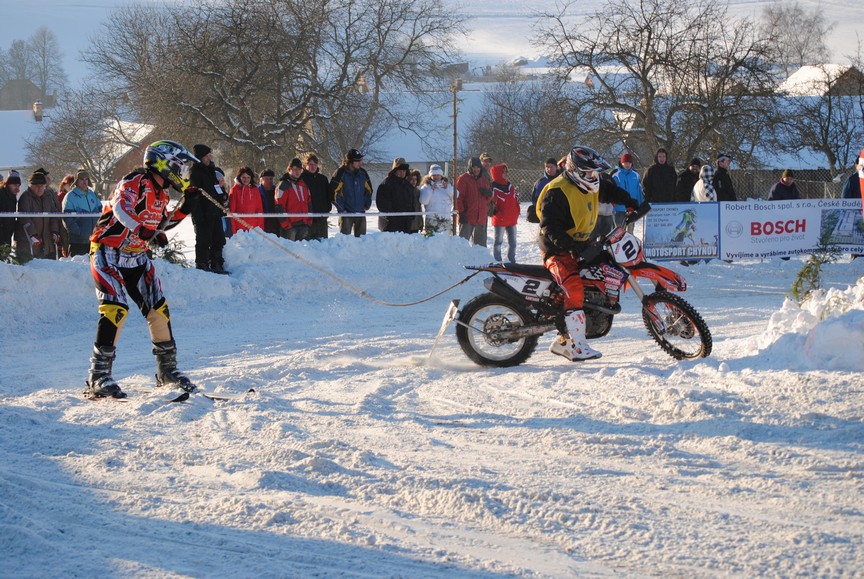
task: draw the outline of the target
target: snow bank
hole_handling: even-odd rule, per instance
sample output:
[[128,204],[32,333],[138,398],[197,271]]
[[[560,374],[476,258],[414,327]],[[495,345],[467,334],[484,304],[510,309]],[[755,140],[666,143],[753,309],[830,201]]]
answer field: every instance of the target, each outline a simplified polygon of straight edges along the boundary
[[833,289],[816,291],[800,306],[793,300],[787,297],[781,309],[771,316],[766,330],[757,339],[761,355],[785,362],[792,369],[808,369],[864,371],[864,278],[860,278],[855,285],[843,290]]

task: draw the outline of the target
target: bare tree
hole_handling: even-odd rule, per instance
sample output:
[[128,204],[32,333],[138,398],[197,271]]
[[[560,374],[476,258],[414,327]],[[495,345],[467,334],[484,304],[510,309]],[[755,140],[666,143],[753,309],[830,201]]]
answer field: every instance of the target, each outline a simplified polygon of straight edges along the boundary
[[47,96],[52,93],[56,95],[62,91],[68,82],[65,71],[62,66],[62,57],[56,37],[53,32],[46,27],[41,27],[28,39],[28,46],[31,53],[34,66],[31,79],[41,92],[41,100],[47,103]]
[[123,100],[110,91],[101,92],[97,87],[86,86],[80,89],[67,90],[58,104],[42,124],[42,131],[31,141],[26,143],[29,161],[37,165],[49,167],[58,172],[71,172],[80,167],[87,168],[99,192],[99,185],[104,183],[114,168],[117,157],[112,151],[126,146],[138,146],[131,133],[128,124],[121,120],[125,115]]
[[9,57],[7,51],[0,47],[0,87],[4,86],[9,80],[12,80],[12,75]]
[[[387,89],[396,85],[408,90],[420,84],[423,71],[445,58],[458,23],[444,11],[439,0],[324,0],[315,4],[301,0],[239,0],[215,3],[208,0],[194,0],[169,6],[121,7],[111,19],[110,32],[100,36],[84,58],[128,95],[133,108],[143,119],[165,128],[182,126],[213,144],[219,143],[246,161],[264,165],[290,157],[298,147],[306,148],[331,143],[331,135],[321,133],[331,127],[352,127],[353,135],[341,136],[337,141],[359,147],[369,144],[382,120],[390,114]],[[402,121],[391,117],[391,124]]]
[[806,65],[828,63],[831,55],[825,41],[834,27],[834,23],[827,23],[821,10],[814,6],[811,12],[807,10],[797,1],[790,3],[785,1],[775,0],[764,8],[762,15],[762,24],[763,36],[769,39],[775,63],[779,66],[785,79],[796,69]]
[[554,56],[563,79],[575,72],[587,75],[594,88],[582,104],[606,112],[605,126],[618,132],[620,140],[642,157],[650,158],[658,147],[666,148],[672,159],[689,159],[697,153],[724,151],[737,152],[736,145],[744,140],[756,142],[757,135],[745,140],[731,134],[757,126],[753,121],[770,114],[771,75],[768,50],[752,22],[729,19],[726,5],[716,0],[699,0],[683,3],[676,0],[644,0],[640,2],[609,0],[594,14],[582,19],[569,15],[574,3],[565,4],[558,13],[547,14],[542,22],[536,42]]
[[815,74],[806,81],[794,87],[789,87],[790,92],[777,102],[781,113],[774,128],[773,144],[779,149],[795,155],[818,153],[824,156],[833,177],[842,171],[846,163],[859,151],[864,138],[864,121],[862,117],[862,101],[860,86],[856,94],[849,94],[850,91],[840,90],[840,80],[847,67],[821,65],[814,68]]
[[34,58],[34,55],[28,43],[23,40],[13,40],[8,52],[8,59],[7,64],[10,80],[29,80],[33,75],[37,65]]
[[549,77],[539,80],[525,81],[512,74],[505,74],[500,80],[484,92],[484,104],[468,125],[468,149],[474,151],[488,151],[493,158],[517,165],[535,164],[542,159],[562,155],[573,146],[574,132],[598,147],[602,149],[601,136],[597,134],[587,135],[599,124],[592,114],[593,110],[579,108],[578,87],[554,77]]

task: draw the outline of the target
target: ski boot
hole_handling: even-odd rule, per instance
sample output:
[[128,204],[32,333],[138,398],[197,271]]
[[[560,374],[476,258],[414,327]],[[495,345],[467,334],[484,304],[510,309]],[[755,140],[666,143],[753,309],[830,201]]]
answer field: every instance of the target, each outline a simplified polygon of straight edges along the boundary
[[554,354],[564,357],[571,361],[580,361],[600,358],[602,354],[590,347],[585,339],[585,318],[583,310],[574,310],[565,315],[565,321],[569,335],[568,338],[559,334],[550,345],[549,351]]
[[157,363],[157,374],[156,372],[157,387],[171,387],[180,389],[189,394],[194,393],[197,387],[182,373],[177,370],[176,351],[176,344],[173,339],[163,342],[153,342],[153,354],[155,355]]
[[111,375],[113,362],[116,357],[116,351],[114,346],[105,346],[101,348],[94,345],[94,349],[90,361],[89,377],[86,383],[85,396],[90,399],[107,398],[114,398],[121,399],[127,396],[120,388]]

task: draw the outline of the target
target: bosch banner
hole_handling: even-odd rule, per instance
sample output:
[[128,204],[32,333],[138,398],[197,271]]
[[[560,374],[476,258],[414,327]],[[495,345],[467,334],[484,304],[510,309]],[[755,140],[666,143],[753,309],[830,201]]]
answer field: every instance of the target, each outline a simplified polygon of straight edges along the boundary
[[703,259],[718,258],[731,260],[809,255],[822,244],[830,245],[841,253],[864,254],[864,222],[862,218],[861,201],[856,199],[804,199],[800,200],[770,201],[753,200],[742,202],[659,204],[649,213],[645,226],[645,255],[654,259]]

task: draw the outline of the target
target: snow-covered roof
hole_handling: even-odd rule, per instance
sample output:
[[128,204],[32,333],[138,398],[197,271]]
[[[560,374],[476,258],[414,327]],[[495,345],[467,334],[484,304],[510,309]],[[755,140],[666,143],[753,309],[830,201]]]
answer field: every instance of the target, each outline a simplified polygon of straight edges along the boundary
[[35,139],[41,129],[41,123],[35,121],[32,110],[12,110],[10,111],[0,111],[0,155],[0,172],[6,175],[10,168],[22,169],[30,164],[26,161],[27,153],[25,146],[26,141]]
[[141,144],[153,131],[155,126],[131,121],[118,121],[114,120],[110,125],[108,130],[117,141],[124,139],[128,143],[117,142],[106,145],[103,150],[102,157],[106,168],[112,167],[128,153],[138,147],[126,143]]
[[824,95],[828,89],[828,84],[838,78],[850,69],[850,65],[833,64],[805,65],[787,78],[777,89],[781,92],[793,96],[817,96]]

